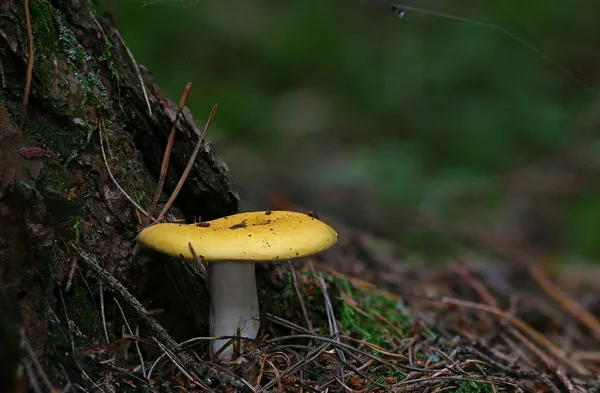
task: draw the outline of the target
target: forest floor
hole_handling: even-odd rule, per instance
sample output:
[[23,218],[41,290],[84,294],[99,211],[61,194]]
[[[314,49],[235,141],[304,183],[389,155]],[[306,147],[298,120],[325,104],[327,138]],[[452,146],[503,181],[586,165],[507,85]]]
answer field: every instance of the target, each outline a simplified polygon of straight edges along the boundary
[[[392,244],[365,233],[339,227],[340,241],[336,247],[314,258],[277,267],[259,266],[257,270],[263,314],[259,339],[253,342],[231,339],[236,353],[232,361],[211,361],[206,354],[207,337],[189,338],[177,344],[177,348],[192,353],[201,370],[191,368],[163,341],[155,326],[141,326],[141,332],[133,332],[136,306],[131,298],[116,296],[125,322],[121,336],[108,338],[105,315],[96,315],[93,319],[98,324],[95,337],[86,337],[87,346],[75,346],[73,336],[82,334],[74,322],[68,325],[70,340],[63,343],[66,352],[59,355],[56,343],[49,342],[52,353],[45,359],[54,381],[77,391],[151,392],[246,391],[313,392],[495,392],[506,391],[553,392],[598,392],[600,388],[600,331],[597,316],[600,306],[600,285],[562,272],[550,280],[539,266],[522,267],[477,255],[438,268],[395,258]],[[96,311],[101,314],[112,297],[106,290]],[[80,263],[83,274],[89,278],[95,269]],[[72,350],[74,362],[63,364]],[[110,281],[105,281],[105,288],[114,289]],[[75,314],[79,311],[66,307],[68,313]]]

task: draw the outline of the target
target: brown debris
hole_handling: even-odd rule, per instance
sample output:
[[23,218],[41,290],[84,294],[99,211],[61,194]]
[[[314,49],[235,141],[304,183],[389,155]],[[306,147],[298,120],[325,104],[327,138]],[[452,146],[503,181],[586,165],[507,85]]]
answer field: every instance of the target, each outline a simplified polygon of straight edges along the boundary
[[27,158],[44,157],[58,158],[58,156],[52,152],[48,150],[37,147],[32,147],[28,148],[22,148],[19,150],[19,154],[23,157]]
[[245,228],[247,227],[246,220],[243,220],[243,221],[237,224],[230,226],[230,229],[234,230],[236,229]]

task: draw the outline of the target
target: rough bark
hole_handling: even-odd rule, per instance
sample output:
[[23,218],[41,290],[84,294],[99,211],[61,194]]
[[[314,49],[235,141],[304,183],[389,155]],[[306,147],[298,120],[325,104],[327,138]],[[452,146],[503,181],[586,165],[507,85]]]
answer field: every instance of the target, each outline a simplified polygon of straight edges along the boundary
[[[134,261],[132,254],[135,236],[141,225],[134,207],[117,188],[108,175],[99,145],[99,123],[105,123],[110,144],[107,148],[108,163],[116,179],[132,198],[147,208],[151,201],[170,127],[174,120],[176,106],[161,93],[148,72],[143,73],[152,113],[148,110],[136,69],[115,29],[106,18],[95,15],[85,0],[30,0],[34,48],[34,62],[32,86],[25,126],[20,130],[19,122],[26,76],[28,38],[23,0],[5,0],[0,3],[0,281],[18,298],[26,332],[36,351],[50,360],[69,350],[66,315],[72,320],[76,346],[93,344],[93,333],[102,332],[103,324],[98,318],[99,299],[97,279],[80,263],[81,274],[75,271],[69,292],[64,291],[71,267],[78,257],[68,245],[72,241],[88,254],[92,254],[149,308],[165,308],[162,318],[168,328],[171,324],[175,336],[204,330],[206,303],[203,298],[204,288],[191,280],[185,269],[142,253]],[[205,141],[190,175],[175,204],[179,217],[210,219],[236,212],[239,203],[227,167],[214,153],[210,141]],[[198,130],[187,109],[179,125],[164,192],[170,194],[183,171],[198,138]],[[104,303],[109,335],[119,338],[123,319],[105,290]],[[64,293],[65,310],[60,296]]]

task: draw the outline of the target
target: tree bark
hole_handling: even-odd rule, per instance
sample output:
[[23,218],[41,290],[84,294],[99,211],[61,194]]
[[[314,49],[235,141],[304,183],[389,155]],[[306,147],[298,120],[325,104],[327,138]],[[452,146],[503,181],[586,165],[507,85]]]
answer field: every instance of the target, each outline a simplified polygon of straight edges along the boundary
[[[26,333],[36,352],[50,362],[64,360],[64,351],[71,352],[67,338],[71,333],[76,347],[97,344],[105,324],[111,342],[120,337],[123,318],[104,288],[101,305],[98,281],[83,264],[72,270],[79,257],[70,243],[91,254],[149,308],[163,308],[162,320],[173,328],[176,335],[205,330],[207,303],[204,286],[193,280],[185,267],[142,251],[134,261],[132,254],[135,236],[140,227],[140,215],[109,177],[99,142],[100,123],[105,124],[109,143],[104,145],[109,166],[116,180],[129,196],[146,208],[150,205],[170,128],[175,118],[176,106],[162,94],[147,71],[138,71],[110,19],[98,17],[84,0],[30,0],[34,52],[33,75],[26,119],[23,129],[19,125],[26,80],[29,41],[23,0],[3,0],[0,4],[0,281],[18,300]],[[237,212],[238,198],[227,167],[214,153],[210,142],[205,140],[191,172],[174,205],[179,218],[210,219]],[[199,131],[187,109],[180,118],[162,201],[166,201],[178,180],[198,139]],[[143,76],[150,108],[147,104],[139,77]],[[106,323],[98,316],[102,305],[105,310]],[[136,322],[132,315],[127,315],[131,326]],[[73,325],[66,324],[67,314]]]

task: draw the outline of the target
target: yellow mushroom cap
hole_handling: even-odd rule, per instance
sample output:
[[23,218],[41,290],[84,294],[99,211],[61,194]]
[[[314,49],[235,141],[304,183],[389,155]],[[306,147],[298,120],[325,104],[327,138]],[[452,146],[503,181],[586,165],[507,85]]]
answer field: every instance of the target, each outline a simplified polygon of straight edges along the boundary
[[308,256],[328,249],[337,242],[337,233],[328,225],[316,218],[302,213],[287,211],[261,211],[241,213],[197,224],[162,223],[147,227],[138,234],[137,241],[147,247],[161,253],[190,260],[194,259],[188,243],[192,243],[196,253],[207,261],[217,262],[221,261],[272,262]]

